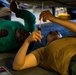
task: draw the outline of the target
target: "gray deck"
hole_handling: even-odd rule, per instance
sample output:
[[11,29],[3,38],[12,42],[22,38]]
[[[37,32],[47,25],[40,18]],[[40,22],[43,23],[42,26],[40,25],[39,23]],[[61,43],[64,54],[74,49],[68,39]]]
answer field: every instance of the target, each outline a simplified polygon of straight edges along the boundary
[[[14,71],[8,67],[12,66],[8,63],[12,61],[11,60],[10,58],[14,56],[14,54],[6,53],[2,53],[4,54],[0,54],[0,66],[5,66],[3,67],[7,68],[8,71],[13,75],[59,75],[57,73],[50,71],[44,69],[40,67],[36,67],[24,70],[20,71]],[[8,64],[9,64],[9,65],[8,66]]]

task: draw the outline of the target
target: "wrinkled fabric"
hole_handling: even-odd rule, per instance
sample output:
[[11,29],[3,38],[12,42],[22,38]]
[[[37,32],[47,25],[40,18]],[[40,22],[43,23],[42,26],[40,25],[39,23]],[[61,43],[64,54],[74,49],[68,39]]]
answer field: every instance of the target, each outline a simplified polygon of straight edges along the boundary
[[70,62],[71,58],[76,54],[76,38],[72,37],[74,38],[71,37],[67,38],[69,37],[65,38],[62,38],[55,41],[54,41],[47,46],[45,47],[43,47],[32,52],[35,56],[39,65],[40,66],[46,69],[49,69],[57,72],[61,74],[62,75],[68,75],[68,69]]
[[34,16],[35,15],[30,12],[31,11],[24,10],[20,10],[21,12],[19,16],[17,16],[23,19],[24,19],[24,25],[26,29],[30,32],[34,31],[35,29],[36,31],[36,17]]
[[9,34],[5,37],[0,38],[0,51],[9,51],[10,49],[19,48],[19,46],[16,40],[15,34],[15,30],[18,29],[25,29],[23,25],[20,23],[15,21],[11,21],[7,20],[9,21],[1,19],[0,20],[0,29],[4,29],[8,30]]

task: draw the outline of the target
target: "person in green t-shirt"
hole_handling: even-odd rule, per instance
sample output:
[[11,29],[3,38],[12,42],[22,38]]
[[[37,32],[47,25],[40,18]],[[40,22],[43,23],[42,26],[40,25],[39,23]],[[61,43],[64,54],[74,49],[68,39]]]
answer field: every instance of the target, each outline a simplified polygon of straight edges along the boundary
[[36,18],[34,14],[29,11],[25,9],[26,10],[18,9],[17,7],[17,3],[14,1],[12,1],[10,7],[10,9],[16,14],[16,18],[17,17],[24,19],[24,21],[25,25],[24,25],[27,30],[31,32],[35,30],[36,30]]
[[4,33],[2,34],[0,34],[0,52],[4,52],[11,51],[9,52],[13,51],[18,50],[26,38],[30,35],[31,31],[29,29],[29,32],[27,28],[25,28],[25,26],[23,24],[17,21],[11,21],[11,10],[7,7],[2,7],[0,10],[0,33]]

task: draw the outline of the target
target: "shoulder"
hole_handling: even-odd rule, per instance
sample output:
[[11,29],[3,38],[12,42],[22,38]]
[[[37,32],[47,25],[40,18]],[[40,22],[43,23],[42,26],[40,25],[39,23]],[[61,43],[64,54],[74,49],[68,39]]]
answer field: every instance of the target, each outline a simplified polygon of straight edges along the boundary
[[34,55],[37,61],[37,65],[38,63],[39,65],[42,60],[40,59],[43,59],[45,50],[44,48],[46,47],[43,47],[39,48],[35,50],[32,52],[30,53]]
[[42,48],[39,48],[33,51],[32,54],[33,54],[37,57],[38,57],[44,54],[45,47],[40,47]]

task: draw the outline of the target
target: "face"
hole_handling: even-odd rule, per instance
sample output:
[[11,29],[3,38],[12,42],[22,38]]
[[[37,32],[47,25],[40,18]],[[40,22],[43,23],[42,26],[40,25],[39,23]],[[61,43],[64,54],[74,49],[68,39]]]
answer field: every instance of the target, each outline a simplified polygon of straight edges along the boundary
[[20,29],[17,29],[16,32],[16,38],[19,45],[23,45],[22,44],[25,40],[30,34],[28,31]]
[[61,36],[57,31],[53,31],[47,35],[46,41],[46,45],[47,45],[56,40],[60,38]]

